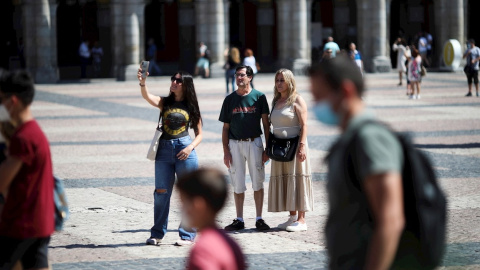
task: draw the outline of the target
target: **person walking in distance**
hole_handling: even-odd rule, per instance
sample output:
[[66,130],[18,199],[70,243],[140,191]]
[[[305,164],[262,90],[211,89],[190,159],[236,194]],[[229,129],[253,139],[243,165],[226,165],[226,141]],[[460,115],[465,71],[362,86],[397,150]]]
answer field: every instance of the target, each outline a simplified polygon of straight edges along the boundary
[[340,51],[340,48],[336,42],[335,44],[333,37],[329,36],[327,39],[327,43],[324,46],[323,51],[331,50],[332,51],[330,57],[331,58],[335,58],[337,53],[341,52]]
[[93,65],[94,75],[96,77],[100,77],[101,73],[101,65],[103,54],[103,50],[98,41],[96,41],[95,40],[94,45],[91,50],[92,61]]
[[310,165],[308,153],[307,132],[307,106],[305,100],[297,93],[295,79],[293,73],[287,69],[281,69],[276,72],[275,78],[274,95],[272,103],[272,111],[270,117],[274,137],[283,139],[299,137],[299,142],[294,159],[288,162],[284,162],[272,160],[270,182],[269,186],[268,207],[268,212],[290,211],[289,219],[284,223],[278,225],[278,228],[292,232],[307,231],[307,225],[305,219],[305,212],[313,210],[314,203]]
[[227,60],[225,66],[226,72],[225,70],[226,88],[226,92],[227,96],[230,92],[229,89],[229,85],[231,82],[232,92],[235,91],[235,72],[236,68],[240,63],[241,62],[240,58],[240,54],[239,50],[235,47],[233,47],[228,51]]
[[11,122],[16,129],[9,140],[7,159],[0,166],[0,194],[8,194],[0,219],[0,269],[13,269],[15,262],[20,261],[24,269],[48,269],[48,246],[50,238],[54,231],[54,180],[50,148],[47,138],[34,118],[31,111],[31,106],[35,92],[33,79],[27,71],[19,70],[6,76],[0,84],[0,111],[7,111]]
[[479,83],[478,76],[480,56],[480,48],[475,46],[475,40],[471,39],[467,41],[467,49],[463,56],[464,60],[466,57],[466,63],[465,72],[467,77],[468,85],[468,93],[465,95],[468,97],[472,96],[472,81],[475,85],[476,91],[476,96],[479,97]]
[[199,42],[198,54],[198,58],[195,69],[194,75],[197,76],[199,73],[200,68],[203,68],[205,73],[205,78],[209,78],[209,60],[208,49],[206,45],[202,42]]
[[[412,48],[411,51],[411,58],[409,59],[408,68],[408,80],[410,81],[411,87],[411,92],[410,99],[420,99],[421,81],[422,77],[421,76],[422,58],[416,48]],[[415,89],[417,94],[415,96]]]
[[[259,67],[258,63],[257,63],[252,50],[247,48],[244,53],[245,57],[243,61],[243,65],[252,67],[253,72],[254,77],[258,72],[259,71]],[[251,88],[254,88],[253,81],[252,79],[251,84]]]
[[[364,88],[362,76],[358,69],[351,64],[351,60],[340,56],[311,68],[310,72],[311,90],[316,104],[312,111],[322,123],[339,127],[342,134],[330,150],[327,159],[328,165],[327,188],[329,211],[325,230],[330,269],[391,269],[405,222],[403,202],[402,172],[403,154],[400,142],[391,132],[381,125],[363,125],[374,118],[365,111],[362,99]],[[354,147],[350,147],[351,138],[357,133]],[[355,183],[359,183],[360,187],[356,187]],[[359,168],[351,170],[346,168]]]
[[229,170],[231,181],[233,187],[235,204],[237,217],[231,224],[224,228],[228,231],[240,230],[245,228],[243,213],[243,209],[245,197],[246,185],[245,181],[246,163],[247,163],[254,192],[254,197],[256,209],[256,221],[255,225],[258,231],[271,229],[262,218],[262,212],[264,197],[264,188],[263,184],[265,179],[264,163],[269,159],[264,150],[261,135],[262,133],[260,121],[262,123],[266,139],[268,141],[269,119],[268,121],[269,108],[266,97],[263,93],[251,88],[250,84],[253,78],[253,69],[249,66],[238,66],[235,75],[238,89],[226,97],[223,103],[219,119],[219,121],[223,122],[222,139],[224,154],[224,163]]
[[83,39],[79,47],[78,52],[80,58],[81,72],[81,77],[82,79],[87,77],[87,67],[90,60],[91,53],[90,52],[88,41],[85,39]]
[[[154,95],[149,92],[146,82],[147,76],[142,77],[142,71],[140,68],[137,75],[139,81],[142,97],[151,105],[159,109],[161,116],[162,128],[163,132],[159,140],[157,153],[155,159],[155,179],[154,202],[154,224],[151,230],[150,237],[146,241],[146,245],[159,245],[167,231],[168,219],[170,207],[170,198],[172,194],[175,176],[180,177],[185,174],[198,168],[198,158],[195,149],[200,143],[202,139],[202,121],[192,76],[186,72],[178,71],[171,78],[171,83],[168,96],[164,97]],[[179,235],[181,239],[176,242],[176,245],[192,245],[196,234],[195,230],[181,223],[179,227]],[[188,133],[188,128],[193,128],[195,135],[193,142]]]
[[401,86],[403,82],[402,77],[403,75],[406,71],[406,67],[405,63],[407,59],[406,52],[407,49],[405,40],[399,37],[392,46],[393,51],[397,51],[397,71],[399,75],[399,81],[398,86]]

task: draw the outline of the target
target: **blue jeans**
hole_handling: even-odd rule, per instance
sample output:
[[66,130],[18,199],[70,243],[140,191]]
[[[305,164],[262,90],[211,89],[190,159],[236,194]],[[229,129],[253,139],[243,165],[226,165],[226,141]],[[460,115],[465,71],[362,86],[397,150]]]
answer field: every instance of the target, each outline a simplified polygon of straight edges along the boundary
[[226,87],[226,94],[229,94],[229,82],[231,79],[232,92],[235,91],[235,69],[229,69],[225,71]]
[[[186,173],[198,168],[198,158],[195,150],[194,149],[186,160],[179,160],[176,156],[179,152],[190,144],[193,140],[188,136],[186,136],[181,138],[169,140],[160,140],[155,162],[155,180],[154,203],[154,225],[151,229],[151,237],[163,239],[167,231],[168,219],[170,204],[170,200],[175,180],[175,174],[179,177]],[[187,228],[180,224],[179,229],[180,238],[184,240],[194,240],[196,234],[196,230],[191,228]],[[165,192],[156,192],[159,190],[165,190]]]

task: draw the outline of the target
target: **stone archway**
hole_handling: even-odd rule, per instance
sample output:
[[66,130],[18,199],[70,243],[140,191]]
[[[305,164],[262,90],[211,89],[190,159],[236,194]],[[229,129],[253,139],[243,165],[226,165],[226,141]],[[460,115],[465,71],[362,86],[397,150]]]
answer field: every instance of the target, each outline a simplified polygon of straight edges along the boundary
[[478,22],[478,10],[480,10],[480,1],[476,0],[468,0],[467,7],[467,38],[473,38],[476,42],[476,46],[479,46],[480,42],[480,31],[478,27],[479,23]]
[[[111,51],[110,24],[110,12],[108,4],[97,4],[97,1],[89,1],[82,3],[77,0],[61,0],[58,4],[56,15],[57,59],[60,75],[60,79],[78,79],[80,74],[79,69],[80,62],[78,54],[78,50],[82,39],[86,40],[91,48],[95,42],[99,42],[104,52],[101,68],[101,73],[96,74],[96,76],[103,77],[108,77],[110,74]],[[89,66],[88,77],[92,77],[93,73]]]
[[180,53],[183,48],[180,48],[179,37],[179,9],[176,1],[171,1],[153,0],[145,6],[144,13],[144,28],[145,32],[144,36],[145,40],[145,55],[147,58],[148,42],[149,39],[153,39],[157,48],[156,61],[164,74],[174,73],[178,69],[179,65]]
[[[429,33],[435,39],[436,34],[435,23],[435,17],[434,0],[391,0],[390,9],[390,34],[389,41],[392,45],[398,37],[404,38],[407,42],[408,45],[413,45],[418,46],[418,42],[419,36],[422,31]],[[391,50],[390,53],[392,66],[396,66],[396,53]],[[432,46],[433,46],[432,50],[436,49],[433,42]],[[432,56],[432,60],[436,59]],[[439,63],[431,63],[436,65]]]

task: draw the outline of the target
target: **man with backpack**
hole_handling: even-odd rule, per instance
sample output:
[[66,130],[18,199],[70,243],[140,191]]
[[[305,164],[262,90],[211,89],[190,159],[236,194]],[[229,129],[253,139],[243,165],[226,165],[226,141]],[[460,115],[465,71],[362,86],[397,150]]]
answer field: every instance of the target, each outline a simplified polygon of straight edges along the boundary
[[[342,133],[330,150],[327,158],[328,166],[328,176],[327,189],[329,197],[329,213],[325,230],[330,269],[388,269],[398,267],[410,269],[424,268],[432,268],[440,262],[443,251],[445,236],[445,198],[436,184],[431,164],[408,142],[403,140],[385,126],[379,123],[366,111],[362,99],[364,85],[361,72],[347,57],[339,57],[325,61],[310,69],[311,91],[317,103],[313,109],[318,120],[325,124],[339,126]],[[437,231],[429,232],[434,239],[426,239],[422,229],[429,228],[431,221],[436,221]],[[424,198],[432,200],[439,210],[425,208],[419,200]],[[420,160],[426,164],[417,164],[430,170],[421,176],[426,180],[419,180],[417,176],[424,172],[422,168],[411,164],[413,159]],[[425,221],[421,216],[427,211],[435,218]],[[427,197],[425,185],[432,189],[432,198]],[[433,241],[438,245],[433,248],[429,246]],[[427,248],[422,247],[427,243]],[[407,204],[405,197],[409,200]]]
[[21,262],[23,269],[48,269],[48,245],[55,226],[54,215],[55,208],[54,203],[54,182],[50,149],[47,138],[34,118],[31,111],[31,104],[33,100],[35,91],[32,77],[25,71],[20,70],[4,76],[0,83],[0,109],[13,125],[15,130],[9,141],[7,158],[0,166],[0,193],[8,193],[0,220],[0,269],[11,269],[17,261]]

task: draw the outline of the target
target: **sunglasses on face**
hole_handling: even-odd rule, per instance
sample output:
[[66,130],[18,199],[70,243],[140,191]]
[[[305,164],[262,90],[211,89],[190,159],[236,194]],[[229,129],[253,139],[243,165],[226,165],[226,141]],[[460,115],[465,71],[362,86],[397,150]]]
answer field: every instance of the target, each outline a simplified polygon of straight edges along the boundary
[[176,84],[184,83],[182,82],[184,81],[180,78],[177,78],[174,76],[171,77],[171,82],[174,82],[175,80]]
[[248,75],[244,73],[236,73],[235,76],[238,77],[243,78]]

